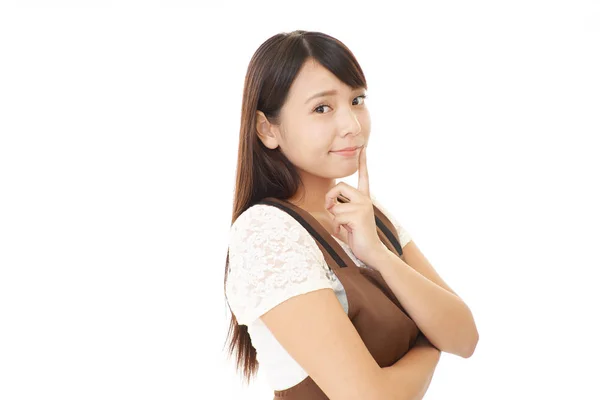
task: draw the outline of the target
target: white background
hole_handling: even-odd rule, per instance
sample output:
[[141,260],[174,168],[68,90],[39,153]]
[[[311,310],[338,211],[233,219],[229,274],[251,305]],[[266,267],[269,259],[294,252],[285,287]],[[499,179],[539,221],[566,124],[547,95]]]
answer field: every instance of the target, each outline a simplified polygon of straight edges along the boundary
[[[591,1],[436,1],[389,2],[308,2],[254,1],[243,4],[183,1],[14,1],[1,2],[0,14],[0,399],[270,399],[272,395],[262,375],[247,388],[223,351],[230,313],[224,300],[223,281],[237,154],[242,87],[247,64],[258,46],[273,34],[300,29],[321,31],[337,37],[352,49],[367,76],[372,128],[368,165],[372,193],[396,216],[446,282],[469,304],[481,337],[475,354],[467,360],[444,352],[425,399],[465,399],[600,398],[597,375],[599,237],[600,3]],[[356,185],[356,174],[342,180]]]

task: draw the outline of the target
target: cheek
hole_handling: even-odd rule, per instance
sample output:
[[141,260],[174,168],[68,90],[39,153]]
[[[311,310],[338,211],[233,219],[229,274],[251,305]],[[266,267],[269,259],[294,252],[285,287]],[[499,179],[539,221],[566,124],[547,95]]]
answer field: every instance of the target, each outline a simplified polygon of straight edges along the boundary
[[326,154],[330,150],[332,138],[331,130],[326,129],[320,125],[316,125],[311,128],[307,126],[301,134],[296,137],[295,144],[296,149],[307,156],[314,157],[324,153]]
[[308,134],[298,138],[292,142],[288,142],[288,148],[287,155],[291,162],[306,169],[313,169],[315,165],[320,165],[328,159],[331,145],[329,141],[324,139],[324,135]]

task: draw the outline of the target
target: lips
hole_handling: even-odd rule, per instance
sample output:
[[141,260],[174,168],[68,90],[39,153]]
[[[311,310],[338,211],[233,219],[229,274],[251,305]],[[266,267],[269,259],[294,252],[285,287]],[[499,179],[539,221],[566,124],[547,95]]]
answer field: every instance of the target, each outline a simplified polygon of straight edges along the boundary
[[354,147],[349,147],[341,149],[335,150],[333,152],[350,151],[357,149],[363,146],[352,146]]

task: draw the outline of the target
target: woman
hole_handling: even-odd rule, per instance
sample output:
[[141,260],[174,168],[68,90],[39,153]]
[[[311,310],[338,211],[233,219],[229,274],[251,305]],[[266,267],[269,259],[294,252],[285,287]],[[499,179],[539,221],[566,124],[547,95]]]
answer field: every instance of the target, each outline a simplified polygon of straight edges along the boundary
[[[366,163],[366,150],[370,133],[370,116],[365,102],[367,85],[362,70],[350,50],[337,39],[322,33],[299,31],[274,35],[261,45],[250,62],[245,80],[234,208],[225,276],[225,294],[232,313],[230,354],[237,349],[237,364],[248,380],[262,365],[276,398],[299,399],[368,399],[421,398],[427,389],[442,350],[469,357],[477,341],[476,329],[468,308],[435,272],[399,223],[382,206],[369,191]],[[402,321],[409,350],[394,364],[375,358],[373,349],[365,345],[369,334],[350,317],[355,300],[346,289],[355,284],[339,270],[328,268],[322,250],[301,223],[280,208],[259,202],[267,198],[281,200],[321,226],[360,269],[377,271],[412,317]],[[373,204],[393,222],[403,253],[400,259],[380,242],[376,232]],[[436,305],[445,304],[444,326],[428,317],[433,300]],[[358,189],[335,180],[353,174],[359,169]],[[460,335],[441,332],[451,324],[461,327]],[[376,325],[367,327],[372,333],[384,328]],[[415,291],[406,290],[409,282]]]

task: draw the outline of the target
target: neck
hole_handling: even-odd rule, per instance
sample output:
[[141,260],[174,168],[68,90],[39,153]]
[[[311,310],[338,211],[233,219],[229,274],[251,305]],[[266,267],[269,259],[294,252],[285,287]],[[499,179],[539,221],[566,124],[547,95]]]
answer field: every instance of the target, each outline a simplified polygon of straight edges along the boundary
[[316,214],[328,214],[329,213],[325,206],[325,196],[327,192],[337,184],[336,179],[321,178],[313,176],[311,177],[302,177],[302,181],[303,183],[295,194],[286,200],[308,212]]

